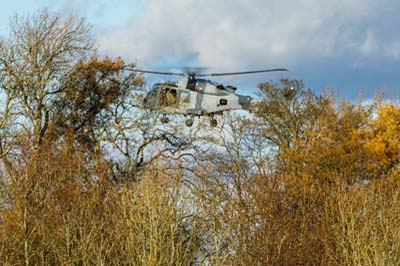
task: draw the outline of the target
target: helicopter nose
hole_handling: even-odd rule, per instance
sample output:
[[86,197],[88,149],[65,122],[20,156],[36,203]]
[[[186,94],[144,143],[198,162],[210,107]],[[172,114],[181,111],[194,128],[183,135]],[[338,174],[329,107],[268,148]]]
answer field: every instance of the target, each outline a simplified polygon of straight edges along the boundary
[[146,103],[147,101],[148,100],[137,95],[133,95],[132,100],[132,101],[134,105],[135,106],[139,107],[143,107]]

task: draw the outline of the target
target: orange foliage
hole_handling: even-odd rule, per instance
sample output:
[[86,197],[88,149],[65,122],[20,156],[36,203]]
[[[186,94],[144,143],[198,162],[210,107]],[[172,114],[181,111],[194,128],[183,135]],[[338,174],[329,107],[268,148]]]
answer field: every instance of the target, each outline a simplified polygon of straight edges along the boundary
[[124,66],[124,62],[121,57],[117,57],[114,61],[107,57],[101,60],[97,57],[93,57],[88,61],[80,60],[77,65],[77,67],[83,70],[96,69],[94,70],[105,71],[121,71]]
[[377,118],[371,121],[372,132],[371,133],[371,138],[367,144],[367,147],[371,153],[378,162],[384,173],[388,174],[393,171],[397,174],[400,172],[398,166],[400,162],[400,106],[396,106],[392,102],[379,106],[377,112]]

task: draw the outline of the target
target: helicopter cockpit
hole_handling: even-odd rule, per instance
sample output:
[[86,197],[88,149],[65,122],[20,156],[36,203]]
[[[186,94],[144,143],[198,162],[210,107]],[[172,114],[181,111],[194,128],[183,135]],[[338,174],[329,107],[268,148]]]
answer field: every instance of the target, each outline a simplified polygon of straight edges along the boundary
[[156,109],[164,107],[176,107],[178,102],[178,94],[174,84],[155,84],[148,94],[145,97],[143,101],[144,106],[151,109]]

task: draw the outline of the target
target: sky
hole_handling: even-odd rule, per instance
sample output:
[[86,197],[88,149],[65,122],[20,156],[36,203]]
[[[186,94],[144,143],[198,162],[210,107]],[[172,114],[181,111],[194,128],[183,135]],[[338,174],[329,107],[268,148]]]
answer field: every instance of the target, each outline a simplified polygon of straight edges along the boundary
[[[375,94],[383,92],[388,99],[400,99],[400,30],[396,27],[400,26],[400,0],[201,0],[57,0],[21,0],[3,1],[0,16],[0,35],[7,36],[8,19],[15,14],[29,14],[44,8],[68,16],[85,17],[92,26],[92,34],[100,55],[113,57],[120,56],[127,62],[136,62],[139,68],[170,71],[189,66],[206,67],[210,73],[253,70],[275,68],[289,68],[289,73],[260,74],[219,78],[214,81],[238,86],[238,93],[254,95],[259,83],[284,77],[303,80],[306,88],[310,88],[318,94],[324,89],[337,91],[338,96],[355,101],[361,95],[366,99],[371,99]],[[165,80],[166,77],[146,77],[151,82],[157,80]]]

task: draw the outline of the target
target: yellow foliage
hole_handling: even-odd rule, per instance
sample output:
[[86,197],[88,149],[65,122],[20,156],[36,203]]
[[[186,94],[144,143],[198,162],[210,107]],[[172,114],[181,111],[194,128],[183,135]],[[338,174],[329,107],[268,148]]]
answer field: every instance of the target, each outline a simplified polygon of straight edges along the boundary
[[367,145],[368,148],[372,153],[383,168],[387,171],[395,170],[394,166],[398,165],[400,161],[400,107],[395,105],[391,102],[379,106],[377,112],[377,118],[371,121],[371,125],[373,129],[371,138]]
[[121,70],[124,66],[124,62],[121,57],[118,57],[113,60],[112,60],[108,57],[106,57],[102,60],[97,57],[92,57],[89,62],[81,60],[78,63],[78,67],[86,70],[93,69],[91,70],[110,71],[117,71]]

